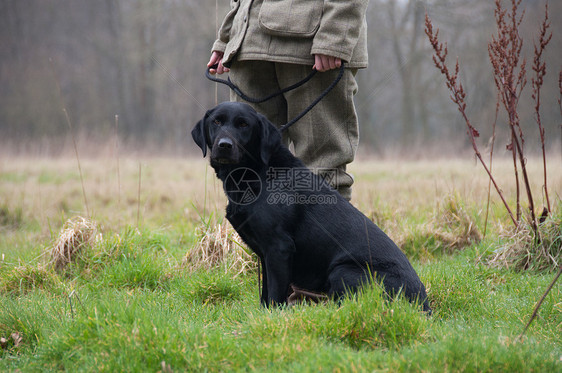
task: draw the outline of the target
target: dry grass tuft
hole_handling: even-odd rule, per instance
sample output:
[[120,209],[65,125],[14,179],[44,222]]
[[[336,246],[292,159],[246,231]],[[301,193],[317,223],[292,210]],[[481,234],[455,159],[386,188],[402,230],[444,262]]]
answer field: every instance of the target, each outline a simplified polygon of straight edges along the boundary
[[457,250],[479,243],[482,239],[482,235],[480,231],[472,218],[467,212],[460,200],[459,196],[454,195],[447,198],[444,205],[440,210],[434,220],[434,233],[437,239],[448,253],[452,253]]
[[562,213],[557,216],[552,216],[539,225],[537,232],[540,236],[540,239],[535,235],[534,230],[530,224],[520,224],[519,229],[512,229],[501,234],[501,242],[506,242],[505,245],[495,250],[487,260],[488,264],[492,267],[501,268],[511,268],[517,270],[555,270],[562,265]]
[[200,238],[197,244],[187,253],[183,262],[184,266],[188,267],[193,271],[201,269],[207,270],[221,266],[227,271],[231,271],[238,275],[253,270],[257,268],[257,261],[251,252],[247,249],[239,235],[227,222],[213,226],[209,225],[203,225],[198,228],[198,234]]
[[101,233],[98,232],[98,228],[95,222],[89,219],[82,217],[76,217],[66,221],[60,233],[58,238],[50,251],[51,257],[51,262],[56,270],[62,270],[68,264],[76,260],[82,250],[86,247],[91,246],[95,242],[101,240]]
[[409,257],[423,260],[431,258],[435,254],[445,253],[446,254],[452,254],[467,247],[477,244],[482,240],[482,235],[475,222],[462,203],[460,196],[454,194],[445,198],[444,202],[439,204],[433,214],[432,218],[423,224],[417,225],[411,230],[406,230],[401,233],[394,234],[393,238],[397,244]]

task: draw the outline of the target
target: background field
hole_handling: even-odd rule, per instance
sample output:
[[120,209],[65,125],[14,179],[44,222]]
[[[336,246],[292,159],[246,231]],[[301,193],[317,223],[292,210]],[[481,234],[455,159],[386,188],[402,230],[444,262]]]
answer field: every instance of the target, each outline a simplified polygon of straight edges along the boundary
[[[560,282],[554,287],[522,342],[516,341],[542,293],[554,276],[554,272],[518,271],[486,265],[489,254],[509,243],[509,223],[495,193],[492,198],[487,234],[483,237],[488,182],[481,168],[473,160],[397,161],[359,160],[350,168],[356,179],[353,203],[387,232],[406,251],[427,287],[434,313],[430,319],[404,300],[384,301],[377,285],[340,304],[304,305],[269,312],[258,305],[257,274],[250,260],[232,232],[217,233],[217,225],[223,226],[225,198],[210,166],[202,159],[108,158],[81,160],[87,211],[76,159],[1,158],[0,167],[0,337],[5,338],[0,351],[0,366],[12,370],[181,371],[185,370],[352,371],[376,370],[393,371],[560,371],[562,367],[562,294]],[[87,218],[89,213],[92,222],[98,225],[98,238],[83,246],[79,261],[58,272],[48,265],[50,251],[67,219],[79,216]],[[218,237],[237,253],[220,259],[213,265],[185,260],[186,253],[202,248],[196,244],[206,237],[208,243]],[[493,167],[507,196],[512,196],[512,177],[508,161],[498,161]],[[549,183],[559,211],[562,182],[561,164],[552,160]],[[528,161],[537,196],[541,196],[539,162]]]
[[[94,155],[117,131],[123,147],[133,149],[141,147],[171,156],[183,156],[197,149],[186,141],[185,125],[191,126],[218,101],[228,100],[228,89],[209,82],[203,75],[220,22],[230,9],[230,1],[166,0],[141,2],[132,0],[94,2],[87,0],[55,0],[45,1],[5,0],[0,5],[4,23],[0,23],[0,101],[0,152],[61,156],[68,147],[69,133],[62,107],[66,107],[76,132],[82,140],[81,151]],[[370,0],[366,15],[368,30],[369,67],[358,72],[359,91],[356,96],[356,108],[361,126],[361,147],[379,155],[427,154],[433,149],[441,154],[458,154],[458,149],[470,147],[465,136],[465,126],[450,98],[443,79],[432,62],[432,51],[423,30],[426,11],[440,31],[441,41],[447,41],[451,62],[459,58],[462,80],[466,92],[469,116],[480,132],[482,149],[492,135],[491,126],[495,116],[495,86],[488,54],[488,43],[497,32],[494,20],[495,2],[490,0]],[[553,21],[550,28],[554,35],[543,57],[547,67],[541,99],[543,124],[547,133],[546,144],[549,149],[560,152],[561,142],[558,78],[562,45],[562,23]],[[538,138],[531,95],[532,54],[547,0],[523,0],[518,14],[526,13],[518,31],[524,41],[522,53],[527,59],[528,83],[519,103],[519,117],[528,139]],[[506,115],[500,114],[497,130],[498,138],[510,138]],[[562,12],[562,2],[550,0],[548,4],[552,20]]]

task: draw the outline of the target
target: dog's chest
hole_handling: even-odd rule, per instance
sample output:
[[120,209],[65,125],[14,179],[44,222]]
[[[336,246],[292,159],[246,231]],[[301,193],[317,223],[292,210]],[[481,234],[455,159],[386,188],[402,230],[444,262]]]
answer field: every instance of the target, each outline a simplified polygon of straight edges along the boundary
[[249,212],[245,206],[241,206],[233,203],[229,203],[226,208],[226,216],[229,221],[235,229],[238,229],[244,220],[248,218]]
[[246,235],[251,234],[254,229],[256,224],[256,211],[249,209],[245,206],[241,206],[233,203],[228,203],[226,211],[226,217],[236,231],[241,235],[246,234]]
[[246,244],[259,256],[263,256],[262,250],[260,249],[259,236],[257,233],[258,230],[254,220],[255,218],[244,209],[240,209],[239,206],[232,207],[230,204],[227,208],[226,216],[228,220]]

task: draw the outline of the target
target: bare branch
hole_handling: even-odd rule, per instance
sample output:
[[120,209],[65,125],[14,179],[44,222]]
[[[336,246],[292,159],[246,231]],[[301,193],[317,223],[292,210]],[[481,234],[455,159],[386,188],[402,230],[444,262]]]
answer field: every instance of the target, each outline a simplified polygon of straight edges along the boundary
[[432,23],[427,13],[425,14],[425,32],[429,39],[431,45],[434,51],[433,60],[436,66],[445,77],[447,86],[451,93],[451,100],[455,103],[464,120],[467,127],[467,131],[474,151],[476,156],[484,168],[494,186],[515,226],[518,227],[518,221],[515,219],[511,210],[492,174],[482,157],[477,145],[476,139],[480,134],[471,123],[466,113],[465,93],[462,84],[458,79],[459,67],[458,58],[455,67],[455,72],[451,74],[446,64],[447,50],[446,44],[440,43],[438,39],[438,28],[434,33]]
[[540,93],[544,77],[546,74],[546,64],[543,60],[543,53],[546,47],[552,38],[552,33],[547,31],[550,26],[548,15],[548,2],[545,6],[545,17],[540,29],[538,45],[535,42],[534,49],[534,58],[532,68],[535,73],[531,80],[532,90],[532,97],[535,102],[535,119],[537,123],[539,131],[541,144],[543,161],[544,189],[548,213],[551,213],[551,208],[548,191],[546,158],[545,145],[545,131],[541,121],[540,108],[541,104],[540,97]]

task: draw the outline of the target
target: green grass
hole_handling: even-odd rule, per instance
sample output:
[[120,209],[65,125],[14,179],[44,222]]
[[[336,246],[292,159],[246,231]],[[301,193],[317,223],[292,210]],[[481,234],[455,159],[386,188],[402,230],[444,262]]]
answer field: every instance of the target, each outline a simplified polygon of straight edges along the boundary
[[[141,193],[141,225],[136,227],[136,165],[122,165],[122,194],[119,203],[110,170],[101,170],[93,163],[84,162],[86,190],[98,190],[99,198],[89,199],[103,238],[83,249],[77,260],[58,273],[48,263],[48,255],[42,255],[55,240],[68,212],[61,217],[60,205],[81,206],[82,194],[64,192],[76,190],[76,179],[56,178],[30,183],[31,177],[12,177],[14,169],[0,170],[0,178],[11,181],[0,185],[0,198],[8,222],[0,230],[0,333],[7,341],[0,349],[0,371],[198,371],[306,371],[549,372],[562,371],[562,283],[556,284],[521,342],[517,340],[537,302],[555,274],[548,271],[524,271],[488,266],[486,256],[509,240],[500,234],[508,222],[495,204],[487,237],[474,241],[462,241],[467,226],[474,224],[482,233],[484,200],[474,185],[486,185],[485,181],[475,180],[473,169],[459,174],[458,164],[443,162],[439,167],[418,163],[396,168],[384,163],[375,167],[360,162],[354,171],[358,182],[354,202],[403,246],[427,288],[434,314],[430,318],[402,298],[389,302],[376,284],[365,287],[362,292],[340,302],[267,310],[260,306],[256,272],[234,273],[222,266],[209,270],[192,270],[183,261],[185,255],[198,241],[197,227],[222,220],[224,202],[220,186],[216,186],[210,173],[204,182],[205,168],[167,160],[149,162]],[[53,169],[62,168],[61,175],[71,174],[72,165],[44,162],[45,174],[55,174]],[[16,166],[32,175],[42,175],[33,163],[19,162]],[[455,189],[444,195],[450,186],[439,184],[454,173]],[[388,167],[398,174],[401,184],[395,184]],[[23,339],[17,345],[10,336],[15,332]],[[560,175],[551,177],[555,186],[562,185]],[[15,199],[24,188],[28,197]],[[381,174],[380,188],[371,192]],[[463,216],[467,219],[451,219],[449,215]]]
[[17,297],[8,294],[2,298],[4,310],[0,316],[0,334],[7,335],[15,329],[23,335],[23,346],[2,351],[2,363],[7,368],[33,370],[159,371],[164,363],[175,370],[215,370],[248,369],[281,371],[294,370],[315,371],[319,369],[393,370],[456,371],[555,371],[560,368],[560,289],[555,289],[540,310],[538,319],[522,343],[514,342],[533,308],[537,288],[543,289],[551,278],[547,275],[511,273],[476,265],[470,260],[475,252],[467,252],[457,257],[444,259],[419,271],[429,287],[435,314],[429,318],[403,299],[392,302],[384,299],[376,286],[366,288],[362,294],[337,304],[296,306],[288,309],[266,310],[258,306],[255,280],[253,276],[234,277],[227,273],[178,274],[168,282],[155,287],[140,283],[123,283],[112,286],[88,286],[88,280],[74,282],[73,311],[67,294],[38,288]]

